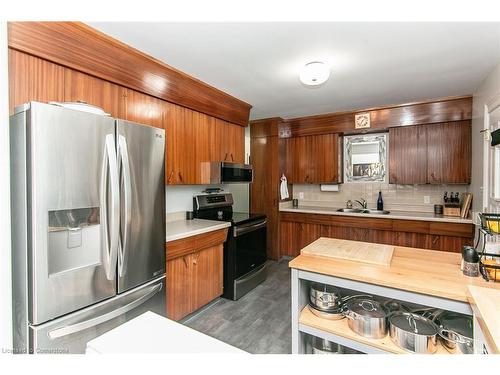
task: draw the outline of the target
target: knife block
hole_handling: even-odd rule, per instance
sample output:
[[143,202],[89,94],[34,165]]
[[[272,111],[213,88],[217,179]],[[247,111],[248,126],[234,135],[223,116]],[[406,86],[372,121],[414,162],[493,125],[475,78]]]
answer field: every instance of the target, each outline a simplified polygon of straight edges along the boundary
[[461,210],[460,205],[454,204],[445,204],[443,211],[443,215],[446,216],[451,216],[460,217],[461,215]]

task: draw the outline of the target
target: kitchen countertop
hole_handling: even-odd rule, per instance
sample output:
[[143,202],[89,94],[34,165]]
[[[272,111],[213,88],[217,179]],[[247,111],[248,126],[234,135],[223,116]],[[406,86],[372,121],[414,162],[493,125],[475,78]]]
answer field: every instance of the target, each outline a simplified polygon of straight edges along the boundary
[[231,222],[225,222],[209,220],[199,219],[187,220],[179,220],[167,222],[166,233],[166,242],[172,241],[200,234],[222,229],[227,228],[231,226]]
[[[500,283],[486,282],[480,277],[471,278],[463,275],[460,269],[461,254],[395,246],[390,266],[383,266],[347,260],[322,257],[302,254],[290,261],[289,267],[316,273],[399,289],[468,303],[468,286],[476,286],[493,289],[500,293]],[[314,242],[307,247],[314,247]]]
[[104,354],[113,353],[117,354],[132,353],[212,353],[227,354],[231,353],[242,354],[246,352],[169,319],[149,311],[115,328],[92,340],[87,343],[86,354]]
[[437,221],[442,222],[458,223],[473,224],[473,220],[468,218],[466,219],[456,217],[452,217],[440,215],[435,215],[434,213],[406,211],[390,210],[390,214],[383,215],[367,214],[358,213],[338,212],[338,208],[315,206],[300,206],[298,207],[279,207],[281,212],[309,213],[316,214],[321,214],[343,216],[351,216],[375,218],[400,219],[407,220]]
[[474,314],[478,321],[484,336],[486,342],[494,353],[500,353],[500,320],[499,316],[500,306],[500,292],[494,289],[475,286],[469,286],[469,301],[472,307]]

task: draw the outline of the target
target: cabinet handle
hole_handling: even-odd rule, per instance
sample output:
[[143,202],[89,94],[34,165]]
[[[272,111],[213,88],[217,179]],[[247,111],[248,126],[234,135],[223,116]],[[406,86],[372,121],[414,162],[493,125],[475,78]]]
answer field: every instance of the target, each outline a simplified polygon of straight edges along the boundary
[[178,175],[181,182],[183,182],[183,180],[181,172],[178,172]]
[[231,152],[230,157],[231,155],[231,161],[234,162],[233,154]]
[[434,236],[433,241],[432,239],[432,244],[435,245],[439,239],[439,236]]
[[228,153],[225,153],[225,156],[224,161],[226,161],[228,156]]
[[434,174],[435,173],[431,173],[431,178],[434,182],[435,181],[437,180]]
[[186,268],[190,267],[189,266],[187,259],[187,256],[185,256],[183,257],[183,261],[184,263]]
[[171,182],[172,176],[173,178],[174,171],[172,170],[169,175],[167,179],[167,183]]
[[193,257],[193,264],[196,265],[197,265],[197,262],[199,257],[199,253],[196,253]]

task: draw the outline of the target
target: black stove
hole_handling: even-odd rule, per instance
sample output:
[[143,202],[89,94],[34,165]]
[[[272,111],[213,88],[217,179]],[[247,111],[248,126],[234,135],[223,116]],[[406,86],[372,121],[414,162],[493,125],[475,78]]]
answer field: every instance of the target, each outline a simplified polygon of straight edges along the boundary
[[266,263],[267,258],[266,254],[267,220],[264,214],[233,212],[233,195],[227,194],[214,194],[198,195],[193,198],[193,214],[194,218],[231,222],[231,227],[228,233],[228,237],[224,245],[224,290],[223,297],[234,300],[238,299],[267,278]]

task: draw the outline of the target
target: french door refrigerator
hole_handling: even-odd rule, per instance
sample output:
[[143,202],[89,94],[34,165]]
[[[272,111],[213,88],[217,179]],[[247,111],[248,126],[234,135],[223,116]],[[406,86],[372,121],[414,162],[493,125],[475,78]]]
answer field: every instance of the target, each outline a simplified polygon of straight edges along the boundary
[[165,315],[165,207],[164,168],[165,135],[164,130],[104,116],[31,101],[17,110],[10,120],[11,148],[14,336],[15,351],[22,353],[83,353],[89,340],[148,310]]

